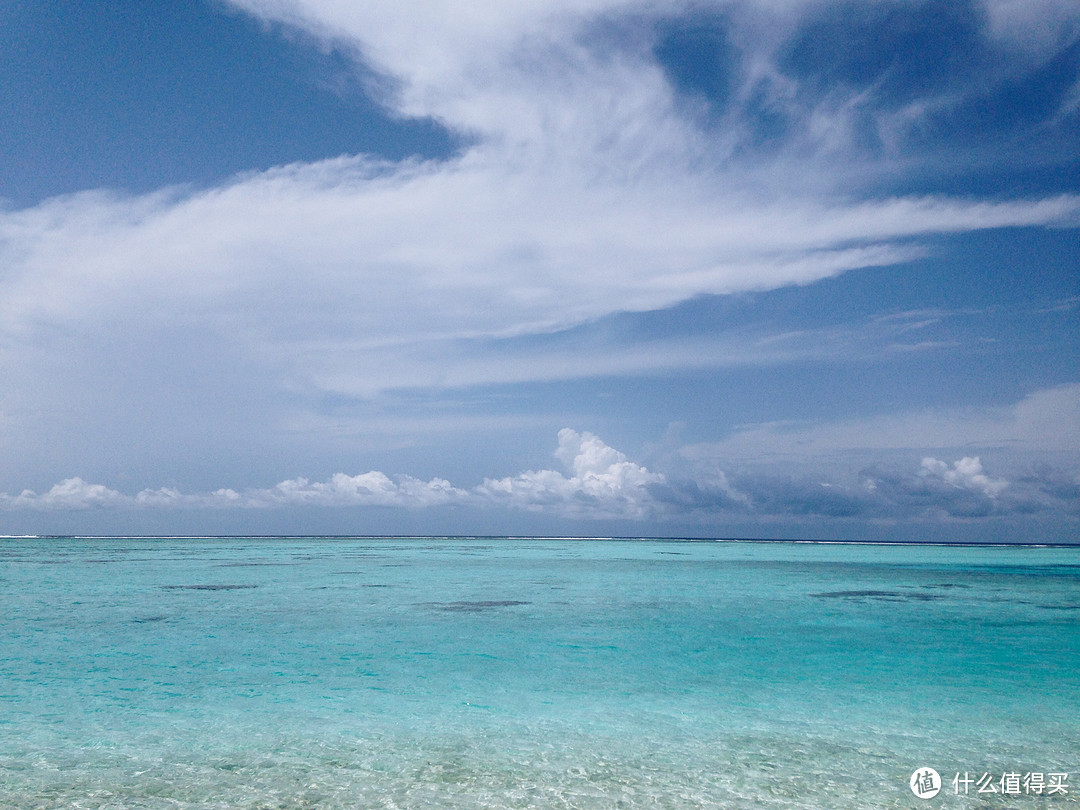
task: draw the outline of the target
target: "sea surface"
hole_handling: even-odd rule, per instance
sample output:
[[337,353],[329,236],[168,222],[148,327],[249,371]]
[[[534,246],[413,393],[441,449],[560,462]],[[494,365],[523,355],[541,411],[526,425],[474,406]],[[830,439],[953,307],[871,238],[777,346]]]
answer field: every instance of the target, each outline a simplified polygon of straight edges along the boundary
[[[358,808],[1065,808],[1080,804],[1080,548],[814,544],[757,542],[479,538],[40,538],[0,540],[0,808],[236,808],[274,810]],[[910,779],[929,768],[941,775],[935,798],[916,797]]]

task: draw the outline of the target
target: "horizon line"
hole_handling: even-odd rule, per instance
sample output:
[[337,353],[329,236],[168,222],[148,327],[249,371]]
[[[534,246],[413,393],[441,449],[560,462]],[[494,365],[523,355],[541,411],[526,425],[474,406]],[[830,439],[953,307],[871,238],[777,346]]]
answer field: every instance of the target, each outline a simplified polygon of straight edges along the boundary
[[1047,541],[996,541],[884,540],[859,539],[767,538],[695,536],[667,536],[621,535],[604,536],[582,535],[416,534],[352,534],[303,533],[299,534],[28,534],[12,535],[0,534],[0,540],[54,540],[58,539],[89,540],[293,540],[309,539],[344,540],[527,540],[545,541],[682,542],[744,543],[780,543],[822,545],[928,546],[957,547],[1080,548],[1080,540],[1073,542]]

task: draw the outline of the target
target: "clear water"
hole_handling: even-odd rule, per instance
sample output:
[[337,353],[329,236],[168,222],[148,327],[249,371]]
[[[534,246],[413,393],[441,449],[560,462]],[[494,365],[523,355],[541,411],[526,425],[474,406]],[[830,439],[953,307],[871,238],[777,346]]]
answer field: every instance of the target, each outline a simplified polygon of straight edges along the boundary
[[[0,808],[639,808],[1069,807],[1080,798],[1080,548],[982,548],[637,541],[474,539],[52,539],[0,540]],[[1068,794],[954,796],[953,774],[967,771],[973,775],[1068,772]],[[909,776],[920,766],[934,767],[947,783],[936,798],[922,801],[909,790]]]

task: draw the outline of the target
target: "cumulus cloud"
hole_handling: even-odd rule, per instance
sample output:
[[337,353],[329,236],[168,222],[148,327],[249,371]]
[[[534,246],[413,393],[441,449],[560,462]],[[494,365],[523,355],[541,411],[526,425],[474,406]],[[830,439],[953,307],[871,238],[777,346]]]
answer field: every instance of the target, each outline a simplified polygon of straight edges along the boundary
[[450,504],[467,499],[468,493],[452,486],[444,479],[421,480],[405,475],[392,479],[382,472],[373,471],[353,476],[339,473],[324,482],[313,482],[303,478],[285,480],[271,488],[238,490],[222,488],[210,493],[182,493],[174,488],[145,489],[131,496],[98,484],[90,484],[79,478],[66,479],[40,495],[30,490],[25,490],[17,496],[0,494],[0,509],[66,510],[99,507],[160,509],[185,508],[261,508],[295,506],[320,506],[324,507],[365,506],[420,508]]
[[1002,479],[991,479],[984,472],[979,457],[965,457],[955,462],[951,469],[946,462],[927,457],[923,459],[921,473],[925,477],[938,477],[954,487],[980,492],[990,499],[997,498],[1008,486],[1008,482]]
[[180,508],[264,508],[305,506],[328,507],[387,507],[417,509],[451,505],[486,507],[494,505],[549,511],[556,515],[587,517],[643,517],[654,503],[649,487],[664,483],[664,477],[638,465],[591,433],[579,433],[569,428],[559,431],[556,457],[565,465],[568,475],[554,470],[527,471],[511,478],[487,479],[472,490],[460,489],[441,477],[425,481],[404,474],[392,478],[379,470],[350,476],[341,472],[322,482],[299,478],[285,480],[270,488],[241,489],[222,488],[210,493],[184,494],[173,488],[146,489],[132,496],[77,478],[67,479],[41,495],[28,490],[17,496],[0,495],[0,509],[71,510],[94,506],[157,509]]
[[248,491],[240,501],[246,505],[257,506],[309,505],[326,506],[374,506],[419,508],[443,505],[460,501],[467,496],[465,492],[452,486],[447,480],[437,478],[426,482],[406,475],[400,476],[393,480],[382,472],[372,471],[354,476],[338,473],[325,482],[311,482],[304,478],[283,481],[270,489]]
[[528,471],[513,477],[486,480],[475,490],[479,496],[501,504],[538,511],[550,510],[559,515],[606,517],[643,517],[656,504],[649,488],[664,483],[664,477],[628,460],[624,454],[609,446],[593,434],[565,428],[559,432],[559,446],[555,455],[564,465],[569,475],[552,470]]
[[23,490],[18,496],[0,495],[0,507],[11,509],[25,508],[46,510],[61,509],[87,509],[97,507],[110,507],[122,505],[128,500],[124,495],[103,485],[89,483],[78,477],[72,477],[59,482],[46,492],[38,494],[31,490]]
[[1080,475],[1057,468],[1043,467],[1027,471],[1010,480],[989,474],[978,457],[967,456],[950,462],[926,456],[919,465],[877,464],[860,471],[856,482],[846,482],[821,472],[816,475],[778,470],[768,472],[740,468],[724,471],[716,467],[691,476],[650,471],[591,433],[561,429],[554,455],[565,470],[539,469],[501,478],[488,478],[472,489],[457,488],[441,477],[425,481],[404,474],[392,478],[377,470],[352,476],[341,473],[321,482],[298,478],[283,481],[272,487],[185,494],[173,488],[145,489],[133,496],[77,478],[66,479],[41,495],[28,490],[14,496],[0,494],[0,510],[71,511],[91,508],[168,510],[173,509],[240,509],[377,507],[414,510],[450,506],[479,510],[507,508],[562,518],[679,521],[726,518],[776,520],[803,518],[897,520],[973,519],[1040,512],[1080,516]]

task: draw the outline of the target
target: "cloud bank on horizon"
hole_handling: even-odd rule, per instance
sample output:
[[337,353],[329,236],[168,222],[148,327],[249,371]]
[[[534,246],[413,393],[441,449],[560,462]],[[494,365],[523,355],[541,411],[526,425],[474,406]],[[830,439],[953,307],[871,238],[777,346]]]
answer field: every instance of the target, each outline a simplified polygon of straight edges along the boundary
[[[397,159],[358,153],[253,170],[205,187],[168,185],[147,194],[91,188],[0,211],[0,431],[6,489],[29,469],[41,492],[0,496],[7,513],[87,507],[208,508],[247,506],[511,507],[574,518],[658,519],[726,514],[891,519],[1052,513],[1073,526],[1079,455],[1076,369],[1027,376],[1009,369],[1010,389],[980,391],[967,407],[945,396],[921,409],[886,403],[865,410],[732,421],[658,455],[661,471],[636,464],[580,426],[602,423],[599,406],[581,406],[570,386],[594,380],[624,381],[679,373],[933,354],[1000,339],[990,321],[1004,304],[956,300],[956,310],[872,311],[821,324],[819,301],[747,325],[700,317],[655,330],[647,318],[716,299],[749,300],[777,290],[811,289],[857,271],[931,263],[949,245],[990,233],[1072,234],[1079,227],[1080,9],[1065,0],[819,2],[590,0],[408,4],[330,0],[229,0],[232,10],[266,22],[265,36],[287,36],[354,59],[367,91],[392,118],[431,120],[458,140],[450,156]],[[278,467],[325,469],[340,462],[339,438],[376,434],[418,390],[428,399],[411,414],[431,430],[464,392],[552,385],[542,412],[509,416],[494,405],[472,415],[471,434],[483,440],[492,424],[519,418],[537,432],[557,423],[564,473],[544,468],[500,478],[476,462],[460,488],[439,475],[335,474],[259,488],[268,440]],[[1061,271],[1046,300],[1030,295],[1017,309],[1061,309],[1050,330],[1076,321],[1076,269]],[[220,447],[230,447],[232,486],[203,493],[183,481],[204,481]],[[93,454],[111,459],[110,484],[90,484],[60,467],[86,469]],[[154,464],[174,464],[163,478],[179,483],[123,495],[116,482],[155,479]],[[641,448],[655,441],[659,414],[620,432]],[[965,332],[947,325],[978,310],[984,320]],[[172,461],[192,446],[191,475]],[[391,415],[380,424],[370,409],[383,401]],[[1041,267],[1016,269],[1036,286]],[[936,270],[949,300],[951,269]],[[825,306],[842,314],[852,302],[838,299]],[[1051,334],[1051,352],[1074,348]],[[935,388],[911,370],[911,387]],[[991,455],[1009,474],[983,469]]]
[[[203,494],[184,494],[174,488],[144,489],[133,496],[77,478],[66,479],[42,494],[27,490],[14,497],[0,493],[0,510],[77,510],[108,507],[131,509],[203,509],[372,506],[417,509],[448,506],[550,511],[562,517],[588,520],[661,518],[670,513],[682,517],[696,513],[713,518],[720,513],[781,519],[793,515],[895,520],[972,518],[1060,511],[1080,516],[1080,474],[1069,475],[1058,469],[1044,469],[1015,481],[988,476],[978,456],[965,456],[950,463],[924,456],[917,472],[879,465],[860,470],[856,482],[845,483],[796,475],[744,472],[729,475],[717,468],[669,477],[635,463],[591,433],[560,429],[555,457],[564,465],[565,473],[552,469],[530,470],[509,478],[489,479],[467,491],[439,477],[426,482],[403,474],[393,479],[378,470],[354,475],[338,473],[323,483],[300,478],[283,481],[271,488],[238,490],[226,488]],[[1079,385],[1041,395],[1064,407],[1063,430],[1057,440],[1067,442],[1070,455],[1080,451],[1080,421],[1071,418],[1080,407]],[[996,434],[1010,441],[1042,442],[1042,436],[1030,437],[1030,405],[1024,402],[1010,418],[1014,430]],[[685,448],[681,454],[701,460],[701,448]]]

